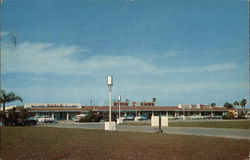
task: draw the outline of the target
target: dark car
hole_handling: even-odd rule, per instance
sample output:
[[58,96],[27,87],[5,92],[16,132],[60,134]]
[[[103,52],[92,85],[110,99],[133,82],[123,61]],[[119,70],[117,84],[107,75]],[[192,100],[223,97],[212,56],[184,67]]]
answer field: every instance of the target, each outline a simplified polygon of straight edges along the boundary
[[139,116],[139,120],[147,120],[149,118],[147,116],[141,115],[143,116]]
[[37,120],[33,117],[29,117],[26,119],[20,119],[20,117],[17,121],[16,125],[19,126],[25,126],[36,125],[37,124]]
[[125,117],[125,120],[134,120],[135,117],[133,115],[129,115]]
[[24,125],[36,125],[37,124],[37,120],[33,117],[29,117],[25,120],[24,121]]

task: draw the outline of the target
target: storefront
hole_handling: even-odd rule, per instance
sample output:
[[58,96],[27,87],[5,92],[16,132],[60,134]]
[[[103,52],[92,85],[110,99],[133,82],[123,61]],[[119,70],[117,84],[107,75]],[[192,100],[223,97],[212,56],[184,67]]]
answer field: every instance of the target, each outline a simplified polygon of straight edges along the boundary
[[[126,106],[121,106],[120,108],[121,116],[129,116],[127,115],[137,116],[144,115],[150,118],[153,115],[167,115],[171,119],[178,119],[182,118],[187,119],[195,119],[216,118],[221,118],[229,112],[229,109],[222,107],[197,108],[181,108],[177,106],[153,106],[149,107],[143,106],[138,107]],[[32,103],[28,103],[23,107],[30,108],[30,111],[34,113],[38,116],[42,116],[46,115],[53,118],[57,120],[71,120],[78,114],[85,113],[91,111],[103,113],[109,111],[109,106],[83,106],[79,103],[35,103],[37,104]],[[118,115],[119,111],[119,106],[112,106],[112,111]],[[249,112],[249,109],[235,109],[235,112]]]

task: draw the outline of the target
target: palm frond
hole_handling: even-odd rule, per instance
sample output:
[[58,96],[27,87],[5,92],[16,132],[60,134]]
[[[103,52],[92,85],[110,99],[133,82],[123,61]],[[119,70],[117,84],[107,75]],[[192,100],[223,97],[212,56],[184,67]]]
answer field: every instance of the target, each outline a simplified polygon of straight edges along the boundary
[[19,101],[23,102],[23,99],[19,96],[15,95],[15,93],[11,92],[8,93],[4,90],[0,90],[0,103],[6,103],[15,101]]

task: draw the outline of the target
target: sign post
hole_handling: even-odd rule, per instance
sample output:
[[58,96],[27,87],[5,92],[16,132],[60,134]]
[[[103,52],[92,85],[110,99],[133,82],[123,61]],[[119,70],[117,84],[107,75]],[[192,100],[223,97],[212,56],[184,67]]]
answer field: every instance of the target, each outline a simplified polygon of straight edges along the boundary
[[113,77],[112,76],[108,76],[107,79],[107,83],[109,91],[109,122],[111,122],[111,105],[112,101],[111,98],[111,94],[112,90],[111,89],[113,85]]
[[118,96],[118,100],[119,110],[119,116],[117,120],[117,124],[123,124],[123,119],[121,118],[120,107],[121,100],[121,96]]
[[160,111],[159,120],[159,133],[162,133],[163,132],[161,126],[162,128],[161,117],[161,113]]
[[105,130],[116,130],[115,122],[112,122],[111,115],[111,102],[112,104],[111,100],[112,102],[111,95],[111,89],[113,85],[113,76],[109,75],[108,77],[107,75],[107,84],[109,92],[109,122],[105,122]]
[[121,96],[118,96],[118,101],[119,105],[118,103],[119,107],[119,119],[121,117],[120,112],[120,108]]

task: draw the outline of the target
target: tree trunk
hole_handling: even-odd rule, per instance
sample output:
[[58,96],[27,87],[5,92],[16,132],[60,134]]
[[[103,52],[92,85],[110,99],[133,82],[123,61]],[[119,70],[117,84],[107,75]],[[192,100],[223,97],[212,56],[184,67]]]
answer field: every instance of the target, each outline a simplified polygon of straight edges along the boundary
[[5,126],[6,117],[5,110],[5,102],[3,102],[3,117],[4,115],[2,125]]
[[3,102],[3,112],[5,115],[5,102]]

